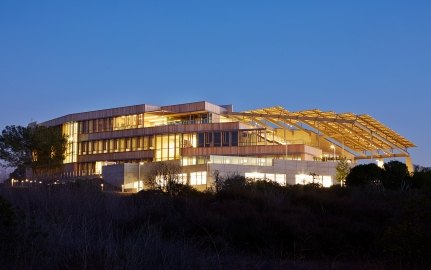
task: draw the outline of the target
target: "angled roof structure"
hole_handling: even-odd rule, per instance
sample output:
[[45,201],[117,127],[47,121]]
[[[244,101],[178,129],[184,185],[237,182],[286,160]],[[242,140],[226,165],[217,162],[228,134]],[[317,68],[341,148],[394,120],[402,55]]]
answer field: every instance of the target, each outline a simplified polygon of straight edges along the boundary
[[225,115],[230,118],[238,120],[246,121],[265,128],[270,128],[297,129],[315,133],[341,148],[341,147],[353,155],[355,159],[385,158],[400,157],[409,157],[408,148],[416,146],[412,142],[397,133],[369,115],[358,115],[351,113],[336,113],[331,111],[309,110],[295,112],[291,112],[280,106],[272,107],[239,112],[226,112]]

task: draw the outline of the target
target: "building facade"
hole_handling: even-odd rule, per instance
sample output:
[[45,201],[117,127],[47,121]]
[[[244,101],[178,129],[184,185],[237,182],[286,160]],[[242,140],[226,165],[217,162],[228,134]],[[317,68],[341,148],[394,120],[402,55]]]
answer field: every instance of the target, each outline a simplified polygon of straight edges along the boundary
[[[236,173],[255,179],[264,178],[284,184],[296,184],[312,182],[321,182],[325,187],[335,183],[335,161],[343,157],[354,163],[360,159],[382,160],[386,158],[406,157],[407,165],[411,167],[410,157],[407,150],[415,145],[368,115],[340,114],[316,110],[295,112],[290,112],[281,107],[275,107],[239,112],[234,112],[231,105],[217,105],[205,101],[164,106],[156,106],[146,104],[72,114],[44,122],[42,125],[60,127],[68,139],[62,178],[102,176],[102,167],[106,167],[105,180],[130,189],[138,189],[144,186],[139,181],[148,163],[166,161],[178,162],[185,172],[181,175],[183,182],[202,189],[212,186],[214,171],[226,176]],[[120,177],[121,173],[114,173],[113,168],[129,172]]]

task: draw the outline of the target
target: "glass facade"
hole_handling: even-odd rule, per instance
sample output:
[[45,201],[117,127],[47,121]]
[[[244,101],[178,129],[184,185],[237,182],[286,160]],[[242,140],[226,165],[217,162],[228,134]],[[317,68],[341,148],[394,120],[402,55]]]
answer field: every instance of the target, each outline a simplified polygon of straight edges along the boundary
[[275,182],[282,186],[284,186],[287,184],[286,181],[286,174],[282,174],[266,173],[250,172],[252,173],[245,173],[245,177],[254,181],[259,180],[267,180]]
[[332,181],[332,177],[328,175],[322,175],[302,174],[297,174],[299,175],[295,175],[295,184],[297,184],[304,185],[313,183],[322,185],[324,187],[329,187],[333,184]]
[[[302,150],[293,150],[287,154],[287,148],[277,147],[254,147],[258,146],[287,145],[286,140],[282,141],[275,131],[277,127],[251,125],[239,118],[232,118],[223,114],[225,108],[212,104],[210,106],[192,103],[170,106],[166,108],[154,106],[145,107],[126,107],[79,114],[76,121],[69,121],[61,124],[64,133],[67,137],[66,157],[64,163],[72,165],[73,175],[87,175],[100,174],[103,165],[115,163],[131,163],[179,160],[182,166],[199,165],[208,163],[259,166],[273,166],[273,158],[294,159],[301,159]],[[206,185],[206,172],[189,173],[182,175],[182,180],[194,185]],[[281,184],[286,182],[286,175],[278,174],[250,175],[254,172],[250,172],[248,176],[255,178],[264,178]],[[59,122],[54,118],[55,126]],[[144,111],[150,108],[152,111]],[[124,114],[118,115],[119,111]]]
[[78,151],[79,155],[87,155],[107,153],[126,152],[131,151],[135,151],[150,150],[154,149],[154,136],[140,136],[138,137],[118,138],[114,139],[110,139],[87,141],[83,141],[79,143]]
[[197,135],[197,147],[211,147],[234,146],[238,146],[238,131],[216,131],[212,132],[199,132]]
[[181,134],[167,134],[165,135],[156,135],[155,138],[155,156],[154,160],[157,161],[162,161],[178,159],[180,158],[180,150]]
[[76,122],[70,122],[63,124],[62,129],[63,134],[66,136],[67,140],[64,163],[72,163],[77,162],[78,150],[78,123]]
[[207,181],[207,172],[205,171],[200,171],[198,172],[194,172],[190,173],[190,185],[194,186],[195,185],[206,185]]
[[273,164],[273,159],[271,158],[246,157],[232,156],[221,156],[211,155],[209,161],[210,159],[210,163],[218,164],[222,164],[243,165],[264,166],[272,166]]

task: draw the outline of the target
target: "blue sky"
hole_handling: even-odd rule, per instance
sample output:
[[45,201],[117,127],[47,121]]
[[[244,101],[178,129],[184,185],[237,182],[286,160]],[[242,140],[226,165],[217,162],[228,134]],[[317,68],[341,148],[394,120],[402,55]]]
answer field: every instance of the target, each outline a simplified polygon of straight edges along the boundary
[[143,103],[162,105],[202,100],[220,104],[234,104],[235,111],[268,106],[281,105],[289,110],[318,109],[371,115],[418,145],[411,153],[415,164],[431,166],[430,120],[431,60],[431,1],[164,1],[37,1],[1,0],[0,5],[0,129],[9,124],[24,125],[33,120],[42,121],[69,113]]

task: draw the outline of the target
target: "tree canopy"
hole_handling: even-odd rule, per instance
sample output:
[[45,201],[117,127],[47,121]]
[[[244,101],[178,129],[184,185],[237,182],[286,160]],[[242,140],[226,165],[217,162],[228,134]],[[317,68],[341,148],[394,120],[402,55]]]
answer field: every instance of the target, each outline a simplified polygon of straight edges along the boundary
[[364,164],[358,165],[352,168],[350,172],[346,178],[346,185],[349,186],[367,186],[380,183],[383,172],[383,169],[379,167],[375,164],[373,163],[369,163],[371,164]]
[[336,180],[342,184],[342,185],[345,184],[346,178],[350,172],[351,168],[351,167],[349,163],[346,158],[343,158],[338,161],[336,168]]
[[375,163],[362,165],[358,165],[352,168],[346,179],[346,186],[381,186],[386,189],[395,190],[406,190],[412,187],[426,185],[426,172],[421,174],[418,172],[411,176],[406,165],[399,161],[393,160],[385,163],[383,168],[378,167]]
[[24,177],[26,168],[31,168],[35,175],[45,174],[43,175],[51,174],[62,166],[65,156],[65,152],[67,139],[62,133],[60,128],[56,127],[48,127],[36,125],[25,127],[12,125],[5,127],[0,136],[0,157],[4,162],[6,166],[17,168],[13,174],[17,177]]
[[149,167],[144,172],[144,183],[149,189],[153,189],[165,191],[172,195],[177,192],[180,184],[182,184],[182,179],[180,179],[181,167],[179,164],[171,161],[164,161],[160,162],[156,162],[146,165]]
[[385,188],[396,190],[405,190],[411,186],[411,179],[410,174],[406,165],[402,162],[394,160],[384,164],[384,172],[382,176],[382,182]]

